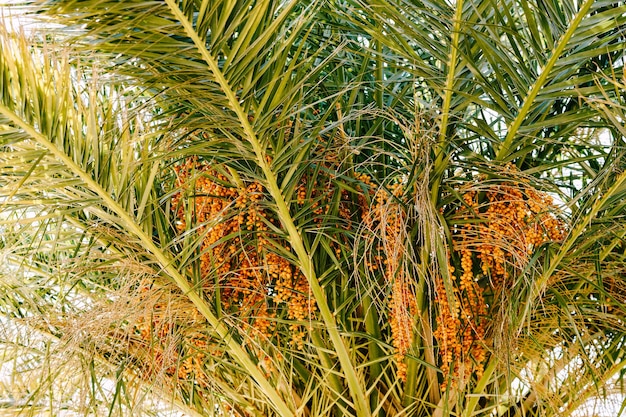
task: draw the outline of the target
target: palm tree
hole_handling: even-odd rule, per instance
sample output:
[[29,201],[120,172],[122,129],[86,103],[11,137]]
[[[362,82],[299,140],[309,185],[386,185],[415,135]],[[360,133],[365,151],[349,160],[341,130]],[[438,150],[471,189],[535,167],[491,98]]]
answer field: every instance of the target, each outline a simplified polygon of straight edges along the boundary
[[28,5],[33,13],[61,25],[59,30],[31,39],[2,30],[0,60],[0,137],[2,230],[3,394],[7,409],[16,413],[141,415],[172,406],[189,415],[510,416],[579,415],[587,404],[618,398],[616,412],[625,408],[622,388],[625,298],[626,195],[623,50],[626,3],[614,1],[526,0],[431,2],[392,0],[297,1],[101,1],[47,1]]

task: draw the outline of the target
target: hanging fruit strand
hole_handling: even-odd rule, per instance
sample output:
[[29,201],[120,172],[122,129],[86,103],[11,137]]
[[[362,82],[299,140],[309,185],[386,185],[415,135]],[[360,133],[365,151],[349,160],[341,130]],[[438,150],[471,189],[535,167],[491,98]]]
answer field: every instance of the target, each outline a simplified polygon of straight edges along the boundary
[[[472,374],[477,380],[482,376],[489,346],[486,340],[488,308],[485,298],[485,290],[493,294],[494,302],[506,302],[506,289],[515,284],[513,280],[524,270],[535,249],[546,242],[563,240],[566,230],[564,223],[554,215],[556,208],[548,195],[535,189],[524,178],[513,182],[484,184],[484,178],[468,184],[462,192],[463,205],[455,209],[457,223],[454,228],[451,258],[458,259],[461,269],[455,274],[455,267],[449,266],[449,272],[453,278],[454,294],[447,294],[441,278],[437,278],[435,299],[438,305],[437,328],[434,332],[438,345],[443,376],[442,389],[452,386],[467,382]],[[514,176],[518,175],[514,167],[508,167],[507,172]],[[454,300],[457,305],[449,306],[448,300]]]

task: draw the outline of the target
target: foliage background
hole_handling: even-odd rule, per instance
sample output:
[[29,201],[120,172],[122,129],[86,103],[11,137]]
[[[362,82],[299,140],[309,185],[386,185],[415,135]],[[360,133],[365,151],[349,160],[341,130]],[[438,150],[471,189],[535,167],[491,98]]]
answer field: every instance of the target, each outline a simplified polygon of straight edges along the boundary
[[[0,60],[0,166],[2,221],[2,355],[11,379],[4,387],[7,413],[157,414],[155,397],[191,415],[577,415],[587,400],[599,401],[623,390],[625,204],[623,43],[626,4],[615,1],[514,0],[414,1],[100,1],[29,3],[34,16],[51,20],[61,28],[29,39],[2,29]],[[558,208],[539,196],[555,196]],[[547,219],[559,225],[551,236]],[[519,217],[504,209],[520,208]]]

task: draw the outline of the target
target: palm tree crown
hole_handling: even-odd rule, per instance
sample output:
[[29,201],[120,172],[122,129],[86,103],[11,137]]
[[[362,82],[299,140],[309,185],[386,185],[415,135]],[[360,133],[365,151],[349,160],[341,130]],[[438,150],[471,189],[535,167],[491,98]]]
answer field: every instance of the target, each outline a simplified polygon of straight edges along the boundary
[[624,2],[592,0],[473,0],[441,1],[359,0],[73,1],[29,2],[31,14],[61,27],[29,39],[2,29],[0,43],[0,180],[3,336],[1,345],[5,363],[12,363],[11,410],[34,414],[70,409],[80,414],[134,415],[159,412],[156,397],[190,415],[503,416],[579,415],[589,401],[605,401],[622,392],[625,294],[626,177],[624,154]]

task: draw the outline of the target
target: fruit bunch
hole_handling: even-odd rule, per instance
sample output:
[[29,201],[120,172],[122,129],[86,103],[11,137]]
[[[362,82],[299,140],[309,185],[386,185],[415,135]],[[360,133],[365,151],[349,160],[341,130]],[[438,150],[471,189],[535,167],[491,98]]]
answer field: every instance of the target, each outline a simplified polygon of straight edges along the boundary
[[358,179],[365,184],[373,195],[372,203],[368,205],[365,199],[361,200],[364,208],[363,213],[363,224],[368,232],[367,237],[368,241],[366,247],[371,248],[373,253],[369,254],[369,259],[365,262],[371,273],[381,272],[383,280],[382,287],[391,288],[386,307],[388,311],[390,323],[392,344],[395,349],[395,358],[397,366],[397,377],[405,382],[407,366],[405,358],[413,342],[414,318],[417,312],[417,305],[415,293],[412,287],[412,278],[405,266],[408,237],[407,230],[408,221],[405,206],[404,185],[400,182],[391,184],[388,188],[382,187],[372,187],[371,178],[362,174]]
[[494,298],[491,308],[495,308],[497,301],[506,302],[506,290],[523,271],[536,248],[546,242],[563,240],[566,232],[565,224],[555,215],[556,209],[549,195],[534,188],[512,168],[508,167],[507,172],[514,180],[486,183],[485,177],[468,184],[461,191],[463,203],[454,210],[452,232],[451,264],[448,269],[453,291],[447,291],[441,277],[436,281],[436,300],[439,307],[435,337],[438,343],[441,367],[444,374],[443,389],[447,387],[450,380],[455,387],[459,381],[466,382],[471,375],[481,378],[489,345],[486,339],[488,318],[491,313],[485,299],[486,292]]
[[221,308],[231,314],[235,314],[240,322],[246,324],[254,337],[269,339],[274,336],[278,306],[285,303],[287,318],[292,320],[293,339],[290,343],[302,348],[302,322],[314,315],[316,308],[315,303],[311,297],[307,281],[300,271],[282,254],[290,252],[290,246],[272,230],[277,227],[278,222],[264,204],[267,196],[262,185],[257,181],[244,182],[234,186],[234,181],[206,164],[192,159],[175,167],[177,192],[172,199],[172,206],[180,233],[193,230],[196,235],[202,237],[200,252],[200,276],[207,296],[213,296],[215,291],[220,291]]

